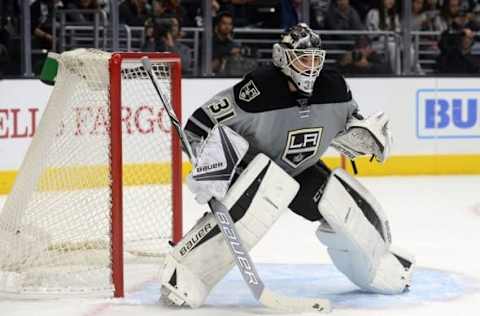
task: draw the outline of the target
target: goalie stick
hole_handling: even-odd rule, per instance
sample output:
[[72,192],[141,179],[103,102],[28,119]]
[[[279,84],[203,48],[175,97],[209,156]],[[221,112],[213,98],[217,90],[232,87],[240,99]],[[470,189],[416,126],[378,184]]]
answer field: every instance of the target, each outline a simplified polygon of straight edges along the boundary
[[[275,293],[266,288],[258,273],[250,256],[243,245],[227,208],[221,202],[213,197],[208,203],[211,210],[214,215],[228,245],[235,262],[240,271],[245,282],[247,284],[255,298],[263,305],[267,307],[287,312],[307,312],[312,311],[327,312],[331,310],[330,303],[327,299],[294,298]],[[152,65],[148,57],[142,57],[142,63],[175,129],[178,134],[183,147],[192,164],[196,166],[196,158],[177,117],[171,105],[163,93],[153,73]]]

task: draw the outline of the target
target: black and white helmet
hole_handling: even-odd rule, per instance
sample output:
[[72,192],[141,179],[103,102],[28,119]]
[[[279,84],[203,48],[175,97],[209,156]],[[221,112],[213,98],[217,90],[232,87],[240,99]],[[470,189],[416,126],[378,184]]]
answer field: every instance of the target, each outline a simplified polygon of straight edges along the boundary
[[304,23],[300,23],[292,27],[282,34],[280,42],[273,45],[273,61],[274,65],[280,68],[285,75],[289,77],[298,89],[303,93],[309,95],[313,92],[314,82],[319,75],[325,59],[326,51],[320,49],[321,45],[320,36],[317,34]]

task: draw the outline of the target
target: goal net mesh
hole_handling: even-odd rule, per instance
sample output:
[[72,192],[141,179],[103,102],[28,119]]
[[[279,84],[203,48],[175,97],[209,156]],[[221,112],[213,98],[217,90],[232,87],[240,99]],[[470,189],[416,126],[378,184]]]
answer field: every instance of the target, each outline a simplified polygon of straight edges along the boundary
[[[0,214],[0,291],[8,293],[59,294],[111,294],[113,286],[111,272],[111,219],[110,134],[109,60],[112,54],[99,51],[81,49],[61,54],[56,83],[19,173],[15,185]],[[124,60],[122,64],[121,108],[123,156],[123,208],[124,250],[126,261],[141,258],[159,259],[168,249],[168,242],[172,237],[172,152],[170,124],[157,95],[139,60]],[[170,99],[170,64],[153,60],[154,71],[166,95]]]

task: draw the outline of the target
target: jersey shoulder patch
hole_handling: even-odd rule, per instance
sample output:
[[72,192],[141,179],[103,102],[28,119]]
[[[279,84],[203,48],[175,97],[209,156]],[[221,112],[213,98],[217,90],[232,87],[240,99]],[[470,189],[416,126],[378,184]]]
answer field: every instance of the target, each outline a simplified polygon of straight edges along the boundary
[[253,113],[270,111],[295,106],[296,102],[289,91],[287,78],[277,69],[272,66],[260,68],[249,73],[238,83],[233,86],[235,102],[243,111]]
[[337,103],[347,102],[352,100],[352,95],[349,87],[342,75],[338,72],[333,70],[328,70],[326,69],[321,71],[319,76],[316,80],[314,85],[314,89],[311,97],[310,98],[310,102],[314,104]]

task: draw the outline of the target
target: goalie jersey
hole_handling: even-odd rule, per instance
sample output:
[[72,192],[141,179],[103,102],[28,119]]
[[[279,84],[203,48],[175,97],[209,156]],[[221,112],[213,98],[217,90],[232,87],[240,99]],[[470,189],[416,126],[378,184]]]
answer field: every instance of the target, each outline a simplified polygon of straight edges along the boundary
[[288,78],[275,67],[271,67],[258,69],[246,75],[243,80],[233,86],[217,94],[193,113],[188,120],[185,127],[185,131],[190,142],[195,150],[215,124],[221,123],[228,126],[244,137],[249,142],[250,148],[246,158],[252,158],[260,152],[267,155],[292,176],[296,176],[304,170],[318,162],[321,156],[326,150],[335,136],[345,131],[346,124],[352,115],[358,110],[357,106],[345,81],[339,73],[327,70],[322,70],[315,83],[312,95],[308,97],[296,92],[291,92],[288,85]]

